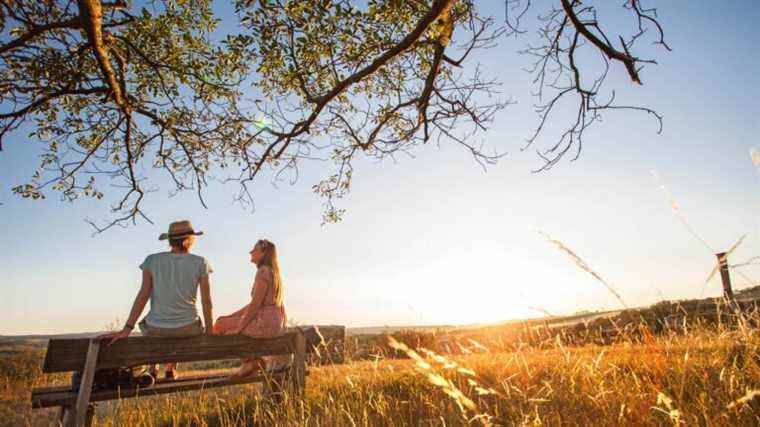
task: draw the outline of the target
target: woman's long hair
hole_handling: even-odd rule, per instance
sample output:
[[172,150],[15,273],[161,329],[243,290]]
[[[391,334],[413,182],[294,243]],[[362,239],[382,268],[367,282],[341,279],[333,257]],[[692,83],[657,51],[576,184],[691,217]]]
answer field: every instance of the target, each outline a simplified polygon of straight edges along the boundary
[[275,244],[265,239],[261,239],[255,244],[263,249],[264,253],[257,267],[264,265],[269,267],[272,274],[272,281],[274,296],[273,303],[278,306],[283,304],[283,287],[281,279],[279,264],[278,260],[277,251]]

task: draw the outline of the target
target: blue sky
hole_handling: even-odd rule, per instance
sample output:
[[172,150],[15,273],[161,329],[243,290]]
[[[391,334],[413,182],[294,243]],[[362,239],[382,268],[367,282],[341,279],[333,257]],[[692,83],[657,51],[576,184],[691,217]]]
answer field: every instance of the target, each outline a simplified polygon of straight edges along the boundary
[[[256,210],[252,213],[232,203],[235,187],[212,183],[207,192],[208,209],[203,209],[191,193],[167,198],[168,183],[159,181],[145,208],[156,225],[144,224],[95,236],[83,218],[108,219],[108,203],[84,200],[71,204],[58,201],[55,194],[36,202],[14,197],[9,188],[26,181],[37,163],[38,147],[21,132],[4,146],[0,159],[0,242],[4,250],[0,310],[5,315],[0,334],[91,331],[125,318],[139,286],[139,264],[147,254],[165,249],[157,237],[171,221],[188,218],[207,234],[200,238],[194,252],[207,256],[216,270],[211,281],[216,315],[231,312],[246,303],[254,271],[246,254],[257,238],[266,237],[279,244],[289,316],[297,323],[346,324],[351,326],[488,322],[539,315],[536,306],[555,314],[619,306],[614,297],[537,233],[539,229],[566,243],[617,289],[629,306],[644,305],[663,299],[697,298],[715,259],[675,218],[668,199],[651,173],[655,170],[679,204],[681,214],[715,250],[725,250],[743,234],[750,233],[732,263],[760,254],[760,178],[748,155],[752,147],[760,147],[756,100],[760,98],[759,62],[752,53],[760,40],[760,5],[750,1],[711,2],[665,1],[658,8],[673,52],[656,52],[659,64],[643,70],[643,87],[632,86],[618,67],[611,79],[621,100],[653,107],[664,116],[664,132],[657,136],[655,123],[640,113],[611,113],[588,133],[580,160],[564,162],[546,173],[531,173],[540,163],[533,150],[519,150],[537,122],[530,95],[530,76],[519,69],[528,65],[528,58],[517,53],[531,37],[501,40],[498,47],[473,57],[469,67],[480,61],[484,76],[496,76],[503,82],[502,93],[519,102],[498,114],[492,128],[481,136],[487,146],[509,154],[485,172],[460,148],[451,144],[421,146],[414,157],[379,163],[364,160],[357,164],[352,192],[340,205],[348,211],[342,224],[321,226],[321,200],[312,193],[311,186],[331,171],[320,161],[304,167],[298,183],[278,187],[265,179],[255,185]],[[759,269],[747,268],[733,277],[737,289],[760,277]],[[480,2],[485,12],[503,20],[503,2]],[[707,287],[706,295],[719,295],[721,286],[716,278]],[[612,19],[611,25],[630,27],[630,22]],[[547,147],[551,139],[538,140],[536,148]]]

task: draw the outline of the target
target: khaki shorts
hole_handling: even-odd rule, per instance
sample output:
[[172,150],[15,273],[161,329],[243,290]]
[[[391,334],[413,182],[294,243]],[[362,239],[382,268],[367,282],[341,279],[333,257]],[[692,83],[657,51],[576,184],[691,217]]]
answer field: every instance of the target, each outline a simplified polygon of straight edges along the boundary
[[200,319],[198,319],[194,322],[188,325],[178,328],[161,328],[148,325],[144,319],[138,323],[143,336],[162,337],[170,338],[171,337],[191,337],[201,335],[203,334],[203,328]]

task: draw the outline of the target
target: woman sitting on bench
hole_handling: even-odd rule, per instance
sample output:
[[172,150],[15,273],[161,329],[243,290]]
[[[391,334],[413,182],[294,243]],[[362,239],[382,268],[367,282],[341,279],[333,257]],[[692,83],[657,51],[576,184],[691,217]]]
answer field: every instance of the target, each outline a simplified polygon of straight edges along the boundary
[[[266,239],[258,240],[250,252],[250,261],[258,266],[251,294],[251,302],[239,310],[229,315],[218,318],[214,325],[214,331],[221,335],[242,334],[256,338],[270,338],[280,336],[285,332],[286,316],[283,301],[283,291],[276,248],[274,244]],[[268,361],[262,358],[253,359],[249,358],[243,359],[241,369],[232,375],[232,379],[240,379],[255,375],[267,368],[267,361],[271,366],[274,357],[267,357]]]

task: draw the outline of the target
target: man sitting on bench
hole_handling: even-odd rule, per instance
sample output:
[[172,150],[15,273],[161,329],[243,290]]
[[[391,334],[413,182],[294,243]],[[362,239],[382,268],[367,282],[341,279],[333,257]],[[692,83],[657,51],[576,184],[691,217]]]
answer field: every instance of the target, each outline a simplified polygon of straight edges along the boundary
[[[98,336],[108,345],[122,338],[129,336],[149,299],[151,303],[149,313],[139,324],[142,334],[146,336],[167,337],[188,337],[204,334],[213,335],[213,322],[209,274],[213,271],[208,261],[202,256],[189,254],[196,237],[204,232],[196,232],[189,221],[171,222],[168,232],[160,235],[159,240],[169,240],[170,251],[149,255],[140,266],[142,272],[142,286],[136,297],[126,323],[121,331]],[[170,380],[178,378],[176,363],[168,363],[165,367],[165,377]],[[199,286],[201,293],[201,297],[205,329],[202,325],[196,307],[196,299]],[[151,373],[156,379],[158,374],[158,366],[151,366]]]

